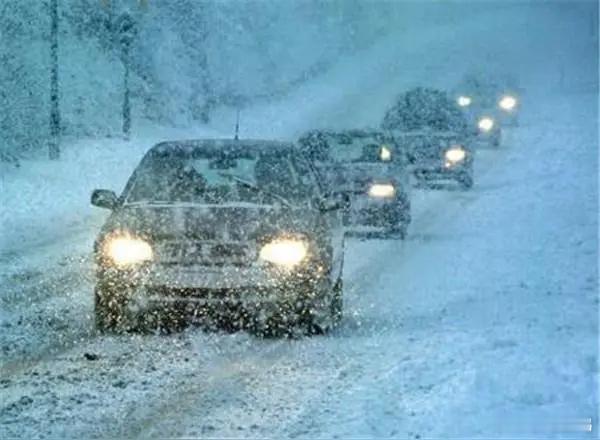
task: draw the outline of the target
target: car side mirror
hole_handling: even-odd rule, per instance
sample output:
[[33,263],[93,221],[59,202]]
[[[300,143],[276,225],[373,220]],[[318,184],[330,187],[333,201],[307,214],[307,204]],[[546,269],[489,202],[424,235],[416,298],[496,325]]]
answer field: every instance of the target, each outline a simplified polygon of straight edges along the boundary
[[118,198],[114,191],[103,189],[96,189],[92,192],[91,199],[91,205],[98,207],[113,210],[119,205]]

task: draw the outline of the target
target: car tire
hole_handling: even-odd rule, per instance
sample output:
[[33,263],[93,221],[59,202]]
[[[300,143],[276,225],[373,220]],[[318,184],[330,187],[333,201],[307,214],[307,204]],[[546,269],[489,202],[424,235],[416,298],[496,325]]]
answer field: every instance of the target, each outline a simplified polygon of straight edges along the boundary
[[101,333],[121,333],[135,331],[147,331],[151,326],[150,321],[156,326],[156,319],[148,319],[152,317],[145,313],[132,314],[132,312],[128,310],[126,301],[124,301],[124,297],[101,287],[97,286],[95,290],[95,301],[94,314],[96,330]]
[[406,229],[405,229],[401,227],[399,227],[391,229],[387,235],[388,238],[399,240],[405,240],[407,234]]
[[461,188],[462,189],[467,190],[472,188],[474,184],[474,182],[473,177],[471,173],[461,173],[457,178],[457,180]]
[[397,225],[396,225],[388,230],[387,234],[386,234],[388,238],[403,240],[405,240],[407,236],[408,224],[407,222],[403,222]]
[[502,133],[500,130],[497,135],[493,137],[492,145],[497,148],[500,146],[502,137]]
[[350,197],[345,195],[344,197],[343,195],[342,210],[342,222],[344,226],[346,226],[350,225],[352,220],[351,211],[351,202]]
[[113,332],[123,328],[124,304],[116,298],[108,291],[97,286],[95,289],[95,305],[94,309],[96,330],[102,333]]
[[406,196],[398,204],[392,215],[389,216],[387,230],[382,233],[376,234],[376,237],[385,238],[396,238],[402,240],[406,238],[408,226],[411,221],[411,217],[410,202]]

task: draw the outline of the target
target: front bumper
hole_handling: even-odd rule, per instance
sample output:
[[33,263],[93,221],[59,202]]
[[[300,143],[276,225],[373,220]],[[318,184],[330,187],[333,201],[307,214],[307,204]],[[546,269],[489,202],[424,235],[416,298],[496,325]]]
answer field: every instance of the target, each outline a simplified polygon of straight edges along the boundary
[[283,303],[292,302],[299,298],[310,299],[317,295],[328,276],[326,270],[318,266],[291,271],[257,265],[246,267],[224,266],[218,267],[176,266],[150,265],[127,271],[109,268],[98,272],[98,294],[101,300],[111,301],[115,300],[135,311],[163,308],[170,306],[185,307],[233,304],[241,305],[247,308],[257,308],[269,304],[276,306]]
[[418,179],[429,180],[454,180],[467,173],[472,173],[472,160],[467,160],[453,165],[448,165],[442,161],[438,161],[431,163],[422,164],[416,165],[413,169],[413,173]]
[[475,138],[475,142],[479,144],[487,144],[491,143],[494,144],[499,143],[501,136],[501,132],[500,128],[494,128],[493,130],[486,132],[482,131],[478,131],[477,135]]
[[410,218],[409,207],[406,197],[400,195],[390,198],[378,198],[369,196],[365,194],[361,194],[350,197],[349,204],[346,210],[346,220],[345,222],[347,226],[367,226],[386,227],[395,226],[399,223],[407,222]]

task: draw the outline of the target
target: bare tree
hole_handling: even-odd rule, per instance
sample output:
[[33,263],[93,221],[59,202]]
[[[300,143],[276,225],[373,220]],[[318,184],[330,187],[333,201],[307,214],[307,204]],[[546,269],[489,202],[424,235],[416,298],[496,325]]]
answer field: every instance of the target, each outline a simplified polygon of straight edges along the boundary
[[59,93],[58,51],[58,0],[50,0],[50,15],[51,21],[50,44],[51,75],[50,78],[50,128],[49,157],[52,160],[57,160],[60,155],[60,124]]

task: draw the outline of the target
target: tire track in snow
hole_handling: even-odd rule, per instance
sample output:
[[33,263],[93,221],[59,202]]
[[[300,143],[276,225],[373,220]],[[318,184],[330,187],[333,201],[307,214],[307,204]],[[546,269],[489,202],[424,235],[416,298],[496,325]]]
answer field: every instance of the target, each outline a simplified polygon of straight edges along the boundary
[[282,357],[289,350],[289,344],[294,342],[287,340],[276,340],[274,341],[265,341],[268,345],[264,346],[257,350],[254,346],[247,348],[232,359],[226,354],[215,363],[211,363],[206,370],[201,371],[201,375],[196,377],[194,383],[182,382],[175,390],[170,390],[159,398],[155,400],[156,404],[150,405],[131,414],[126,427],[121,428],[119,434],[127,438],[146,438],[179,435],[174,433],[183,427],[179,422],[192,411],[201,413],[195,417],[206,419],[209,414],[217,410],[232,404],[232,399],[227,400],[227,395],[237,396],[249,385],[246,379],[261,371],[265,372],[270,370]]
[[34,276],[16,295],[16,289],[3,297],[2,305],[3,311],[0,317],[2,332],[0,336],[0,348],[2,352],[2,361],[0,365],[0,373],[5,377],[33,367],[49,358],[59,355],[77,345],[85,343],[95,336],[92,318],[92,300],[91,296],[93,279],[93,273],[89,259],[76,259],[87,263],[75,270],[67,264],[67,270],[50,277]]

